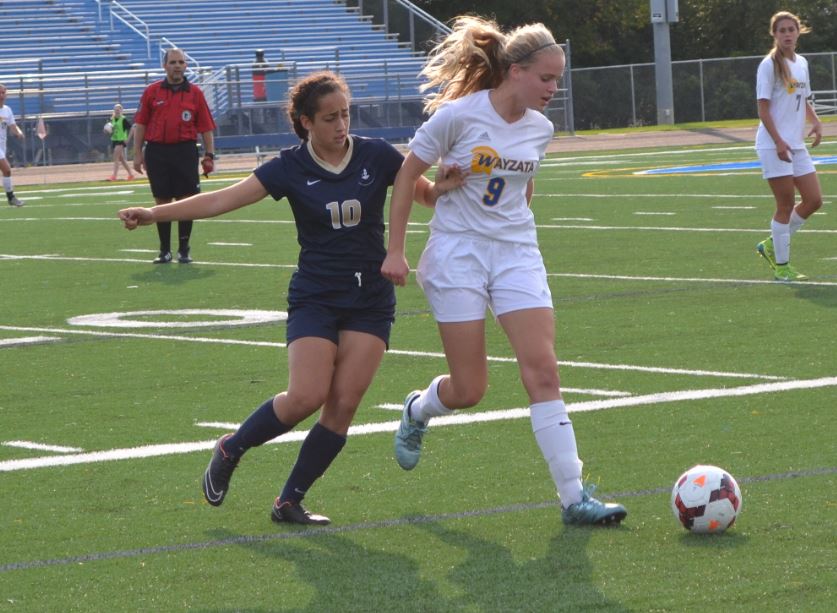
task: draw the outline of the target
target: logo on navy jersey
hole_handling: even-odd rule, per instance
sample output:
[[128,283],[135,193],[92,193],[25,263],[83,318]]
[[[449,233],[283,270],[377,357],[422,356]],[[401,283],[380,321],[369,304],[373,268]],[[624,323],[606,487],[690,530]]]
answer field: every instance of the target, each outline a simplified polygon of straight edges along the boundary
[[360,178],[358,184],[362,186],[368,186],[373,182],[374,178],[368,171],[365,167],[361,170]]
[[322,180],[320,179],[308,179],[305,183],[309,186],[315,185],[315,184],[320,182]]
[[187,110],[184,110],[181,115],[181,119],[186,122],[190,121],[192,119],[192,115],[191,111]]

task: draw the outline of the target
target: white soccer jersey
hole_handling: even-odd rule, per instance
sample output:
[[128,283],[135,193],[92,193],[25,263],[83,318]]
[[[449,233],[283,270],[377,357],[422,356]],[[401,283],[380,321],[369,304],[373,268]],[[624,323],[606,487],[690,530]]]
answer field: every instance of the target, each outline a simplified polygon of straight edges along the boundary
[[5,159],[8,126],[15,125],[15,121],[13,113],[9,106],[3,105],[0,109],[0,159]]
[[[804,137],[806,117],[806,105],[811,93],[807,59],[796,53],[795,61],[784,60],[790,69],[791,83],[787,85],[775,75],[772,57],[766,56],[758,67],[756,89],[757,99],[770,100],[770,114],[779,133],[792,150],[805,148]],[[776,145],[761,121],[756,136],[755,149],[775,149]]]
[[411,151],[426,163],[432,164],[441,158],[444,165],[456,164],[471,171],[463,188],[451,191],[438,198],[430,225],[431,231],[454,233],[468,233],[499,240],[536,245],[537,241],[533,213],[527,205],[525,194],[528,182],[536,173],[554,132],[553,124],[542,114],[530,108],[519,121],[509,123],[499,116],[490,102],[488,89],[445,103],[419,129],[409,144]]

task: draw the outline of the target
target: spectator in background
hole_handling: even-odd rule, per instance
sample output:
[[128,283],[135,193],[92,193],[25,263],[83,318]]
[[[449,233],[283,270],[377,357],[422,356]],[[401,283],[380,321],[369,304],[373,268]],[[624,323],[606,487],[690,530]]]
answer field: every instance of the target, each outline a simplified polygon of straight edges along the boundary
[[[187,66],[185,54],[182,50],[174,48],[166,51],[163,61],[166,78],[148,86],[142,95],[134,121],[134,169],[140,173],[147,170],[152,193],[157,204],[164,204],[200,193],[199,162],[197,138],[200,133],[203,142],[204,154],[200,164],[206,177],[214,170],[214,130],[216,126],[202,91],[187,80],[185,73]],[[190,242],[193,220],[178,221],[178,263],[191,263]],[[153,263],[165,264],[171,262],[171,221],[157,223],[161,251]]]
[[6,158],[6,148],[7,132],[10,131],[19,139],[23,139],[24,135],[15,121],[14,115],[11,109],[5,103],[7,92],[6,86],[0,83],[0,172],[2,172],[2,181],[9,205],[18,207],[23,206],[23,202],[15,196],[13,189],[11,166]]
[[127,173],[127,180],[133,180],[134,177],[128,164],[125,157],[125,149],[132,134],[132,127],[130,122],[123,114],[123,106],[118,103],[114,105],[113,115],[104,126],[104,132],[110,135],[113,160],[113,169],[112,174],[107,181],[116,181],[120,166],[124,167]]
[[[808,135],[814,137],[812,147],[819,145],[822,137],[822,125],[809,98],[811,94],[810,76],[806,59],[795,52],[799,36],[810,31],[796,15],[782,10],[771,17],[770,32],[774,39],[773,49],[761,62],[757,71],[756,93],[760,123],[754,144],[763,169],[763,177],[767,180],[775,199],[776,209],[771,222],[771,236],[757,244],[756,249],[773,270],[775,280],[786,282],[807,280],[807,276],[795,270],[790,264],[790,249],[791,237],[822,204],[822,192],[813,162],[805,144],[806,119],[812,127]],[[801,199],[799,203],[795,203],[797,189]]]

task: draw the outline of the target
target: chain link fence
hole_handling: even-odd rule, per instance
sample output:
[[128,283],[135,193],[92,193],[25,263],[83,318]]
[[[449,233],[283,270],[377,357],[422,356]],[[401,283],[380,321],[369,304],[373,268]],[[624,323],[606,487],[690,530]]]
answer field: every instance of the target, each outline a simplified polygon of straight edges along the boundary
[[[674,119],[676,123],[701,122],[734,119],[756,118],[755,80],[757,68],[764,56],[708,59],[671,62],[674,97]],[[657,122],[655,72],[654,63],[647,63],[594,68],[576,68],[572,70],[576,130],[653,125]],[[806,54],[813,90],[832,94],[837,88],[837,52]]]

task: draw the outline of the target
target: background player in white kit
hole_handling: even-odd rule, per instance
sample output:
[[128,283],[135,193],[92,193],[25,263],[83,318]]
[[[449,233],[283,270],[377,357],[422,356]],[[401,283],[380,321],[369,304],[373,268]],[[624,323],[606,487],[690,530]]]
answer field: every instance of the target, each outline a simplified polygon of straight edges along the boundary
[[485,342],[485,308],[490,307],[515,350],[523,384],[529,397],[532,427],[560,495],[565,523],[585,525],[618,523],[628,514],[622,505],[602,503],[591,496],[592,490],[581,485],[582,463],[578,457],[574,431],[561,395],[554,345],[554,314],[546,273],[538,246],[534,218],[529,206],[534,187],[533,179],[555,130],[542,112],[556,92],[566,64],[563,51],[543,24],[526,25],[504,35],[493,22],[470,16],[457,18],[452,33],[433,50],[422,72],[438,93],[429,95],[425,110],[433,115],[418,129],[394,185],[391,203],[388,252],[381,269],[384,276],[403,286],[410,269],[405,256],[405,236],[415,180],[438,160],[470,171],[464,186],[439,197],[430,226],[431,234],[416,272],[437,322],[451,373],[436,377],[425,390],[408,394],[394,445],[399,466],[410,471],[418,463],[423,435],[431,418],[478,404],[487,389],[487,362]]
[[[800,34],[809,32],[796,15],[783,11],[773,15],[769,28],[774,39],[774,47],[758,66],[756,87],[760,122],[755,145],[763,170],[763,177],[767,179],[776,200],[776,210],[771,223],[771,236],[757,244],[757,251],[773,269],[775,279],[781,281],[798,281],[808,279],[789,264],[791,237],[822,204],[822,192],[811,157],[804,142],[806,119],[813,125],[808,135],[814,137],[811,147],[816,147],[822,139],[822,126],[810,101],[811,87],[807,60],[794,52]],[[795,205],[796,189],[800,193],[801,201]]]
[[9,204],[13,206],[23,206],[23,202],[17,198],[14,194],[11,175],[11,167],[6,157],[6,151],[7,131],[11,131],[16,136],[20,139],[24,139],[24,134],[16,124],[12,110],[5,103],[7,92],[6,86],[0,83],[0,172],[2,172],[2,182],[7,198]]

